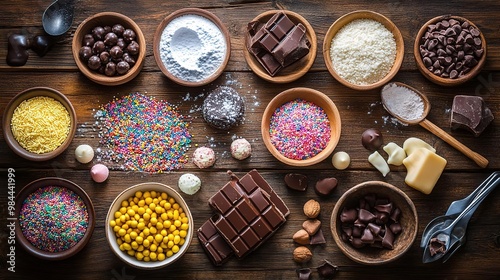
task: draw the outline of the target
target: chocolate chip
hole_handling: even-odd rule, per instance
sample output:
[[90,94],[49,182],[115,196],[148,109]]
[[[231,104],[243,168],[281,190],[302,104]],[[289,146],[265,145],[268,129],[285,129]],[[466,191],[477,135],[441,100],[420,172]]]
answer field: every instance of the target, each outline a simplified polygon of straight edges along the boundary
[[286,186],[294,190],[300,191],[304,191],[307,189],[308,185],[308,181],[307,176],[302,174],[296,173],[288,173],[290,174],[286,174],[284,179]]
[[322,229],[320,228],[315,234],[311,236],[310,241],[310,245],[317,245],[326,244],[326,242]]
[[363,209],[359,209],[358,214],[359,220],[364,223],[368,223],[374,221],[376,218],[376,216],[372,213],[367,210]]
[[382,246],[389,249],[393,249],[394,240],[394,236],[393,232],[389,229],[386,229],[382,242]]

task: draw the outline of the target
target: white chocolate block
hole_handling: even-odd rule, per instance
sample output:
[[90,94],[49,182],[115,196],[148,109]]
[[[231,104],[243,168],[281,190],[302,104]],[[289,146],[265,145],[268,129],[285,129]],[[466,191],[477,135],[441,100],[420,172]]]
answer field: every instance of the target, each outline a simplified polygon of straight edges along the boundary
[[392,142],[389,143],[383,147],[383,149],[389,156],[387,163],[392,165],[399,166],[403,163],[403,161],[406,157],[406,153],[403,148],[402,148],[398,145]]
[[425,148],[435,153],[436,151],[433,147],[424,141],[420,139],[415,137],[411,137],[406,140],[403,144],[403,148],[406,153],[407,156],[410,156],[412,152],[419,148]]
[[447,163],[445,159],[433,152],[425,148],[416,148],[405,160],[404,158],[403,163],[407,169],[407,175],[405,179],[406,184],[425,194],[430,194],[441,175]]
[[390,172],[390,169],[387,163],[383,157],[376,151],[375,152],[371,154],[368,158],[368,160],[375,168],[381,172],[384,177]]

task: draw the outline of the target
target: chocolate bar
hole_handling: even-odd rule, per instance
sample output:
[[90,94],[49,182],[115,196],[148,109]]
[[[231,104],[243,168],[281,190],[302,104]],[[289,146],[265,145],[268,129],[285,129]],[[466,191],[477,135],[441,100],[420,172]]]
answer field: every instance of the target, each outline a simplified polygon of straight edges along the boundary
[[221,265],[232,255],[228,253],[228,249],[241,259],[264,243],[285,221],[290,212],[288,208],[267,182],[256,170],[252,170],[239,179],[231,173],[231,180],[209,199],[209,205],[216,213],[198,229],[198,237],[205,251],[215,265]]
[[284,67],[286,67],[297,61],[309,53],[310,43],[305,35],[307,30],[300,22],[296,25],[288,18],[284,12],[280,12],[273,15],[264,25],[257,22],[249,22],[247,29],[247,48],[272,77]]
[[494,117],[491,111],[486,105],[483,99],[478,96],[458,95],[454,97],[451,115],[451,129],[457,129],[462,128],[470,131],[477,137],[484,131],[494,118]]

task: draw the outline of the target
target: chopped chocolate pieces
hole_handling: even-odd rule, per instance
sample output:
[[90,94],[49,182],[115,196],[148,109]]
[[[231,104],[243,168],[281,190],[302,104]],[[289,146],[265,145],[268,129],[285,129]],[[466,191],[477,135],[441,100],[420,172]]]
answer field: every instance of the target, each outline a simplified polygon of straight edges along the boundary
[[285,175],[284,179],[286,186],[293,190],[304,191],[308,188],[308,183],[307,176],[302,174],[296,173],[290,173]]
[[334,265],[329,261],[325,259],[317,268],[318,273],[321,278],[324,279],[330,279],[334,278],[335,275],[338,269],[339,268],[335,265]]
[[483,99],[477,96],[458,95],[454,97],[451,114],[451,129],[457,129],[461,128],[472,132],[477,137],[484,131],[489,124],[493,121],[494,117],[490,109],[486,105]]
[[306,29],[301,23],[295,24],[290,20],[284,12],[278,12],[271,17],[267,22],[263,24],[259,22],[250,22],[247,27],[247,49],[267,71],[272,76],[276,75],[281,69],[290,65],[304,57],[309,53],[310,43],[307,38],[306,33]]
[[300,268],[302,269],[297,269],[298,279],[301,280],[309,280],[311,276],[311,272],[312,272],[310,268]]
[[446,251],[445,243],[437,238],[432,238],[429,242],[429,250],[431,257],[435,255],[440,253],[444,254]]
[[311,236],[310,241],[310,245],[317,245],[326,244],[326,242],[322,229],[320,228],[315,234]]

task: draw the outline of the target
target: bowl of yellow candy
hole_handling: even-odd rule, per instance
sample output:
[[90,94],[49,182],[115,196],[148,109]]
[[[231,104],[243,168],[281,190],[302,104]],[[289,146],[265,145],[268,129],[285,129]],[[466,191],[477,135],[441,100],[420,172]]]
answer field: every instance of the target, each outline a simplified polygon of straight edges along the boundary
[[118,258],[131,266],[142,269],[157,269],[165,267],[180,259],[190,246],[193,236],[194,222],[190,211],[186,203],[179,193],[169,186],[160,183],[148,182],[132,186],[120,193],[111,204],[106,219],[106,238],[112,250]]

